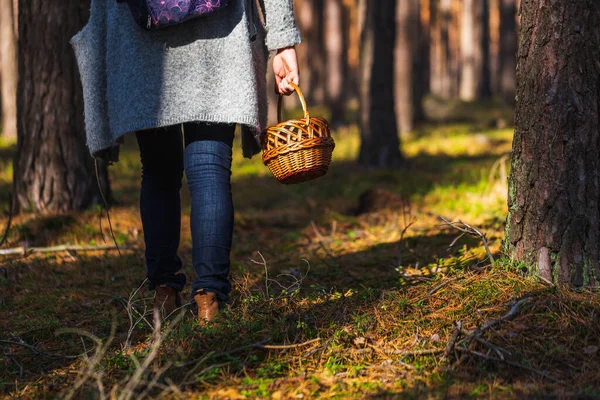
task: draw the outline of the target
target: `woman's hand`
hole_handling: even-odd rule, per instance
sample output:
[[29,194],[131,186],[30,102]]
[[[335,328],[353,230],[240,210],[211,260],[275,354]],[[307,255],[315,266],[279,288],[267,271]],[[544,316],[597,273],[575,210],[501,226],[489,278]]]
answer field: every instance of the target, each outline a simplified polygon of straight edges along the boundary
[[294,46],[277,50],[277,53],[273,59],[273,68],[276,81],[276,85],[275,90],[277,94],[286,95],[292,94],[294,90],[290,83],[291,81],[297,85],[299,84],[299,71],[296,51]]

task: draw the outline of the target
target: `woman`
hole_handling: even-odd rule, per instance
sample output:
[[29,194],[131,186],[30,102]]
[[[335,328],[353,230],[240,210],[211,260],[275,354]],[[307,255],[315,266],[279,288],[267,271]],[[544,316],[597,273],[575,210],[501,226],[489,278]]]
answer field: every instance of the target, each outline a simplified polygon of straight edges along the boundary
[[230,185],[232,147],[235,125],[240,123],[244,156],[250,157],[260,151],[260,137],[267,121],[266,66],[269,51],[274,51],[273,63],[277,93],[289,95],[294,91],[289,82],[298,83],[299,78],[295,47],[301,40],[294,18],[292,0],[261,0],[263,19],[259,17],[253,0],[231,0],[229,5],[213,14],[162,30],[149,32],[136,25],[126,3],[119,3],[115,0],[92,0],[89,24],[71,40],[78,62],[84,91],[87,143],[93,156],[110,162],[117,161],[120,140],[125,133],[134,132],[139,146],[142,165],[140,209],[146,247],[145,254],[150,289],[156,292],[154,305],[168,315],[181,304],[180,293],[187,280],[181,272],[182,263],[177,254],[180,228],[180,189],[184,169],[191,194],[192,261],[197,277],[192,283],[192,297],[197,306],[199,323],[203,324],[218,313],[219,305],[227,301],[231,288],[229,278],[231,241],[233,229],[233,209]]

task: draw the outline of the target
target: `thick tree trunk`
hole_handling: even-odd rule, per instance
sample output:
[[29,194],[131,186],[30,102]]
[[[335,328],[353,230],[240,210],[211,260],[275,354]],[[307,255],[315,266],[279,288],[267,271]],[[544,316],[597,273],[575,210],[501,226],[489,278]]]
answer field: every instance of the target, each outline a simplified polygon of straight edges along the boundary
[[[89,1],[72,0],[58,1],[29,0],[19,2],[19,57],[20,73],[18,96],[18,141],[14,173],[15,211],[30,209],[43,212],[75,210],[82,209],[99,201],[99,197],[92,159],[85,144],[82,91],[73,52],[68,41],[83,25],[89,14]],[[101,179],[107,194],[108,190],[106,167],[102,167]]]
[[418,101],[416,97],[415,64],[415,58],[417,58],[418,45],[419,13],[419,0],[400,0],[396,7],[396,27],[395,68],[395,110],[398,123],[398,128],[401,133],[407,133],[412,131],[414,127],[416,108],[415,102]]
[[507,104],[514,104],[516,92],[516,57],[518,41],[517,36],[516,14],[517,10],[515,0],[500,0],[500,27],[498,67],[498,92]]
[[347,55],[347,42],[343,24],[345,15],[342,0],[328,0],[325,2],[324,19],[324,35],[327,65],[325,78],[326,90],[325,96],[328,105],[331,111],[331,118],[330,122],[334,125],[339,124],[343,118],[344,104],[344,97],[343,93],[344,81],[347,71],[346,65]]
[[360,164],[372,167],[396,167],[401,165],[403,161],[401,153],[394,107],[394,57],[395,35],[395,14],[396,0],[381,0],[376,3],[366,0],[361,53],[361,86],[360,91],[361,113],[360,123],[361,127],[361,147],[359,157]]
[[583,0],[572,2],[560,0],[522,0],[520,42],[517,73],[517,97],[516,130],[513,147],[512,168],[509,184],[509,215],[507,221],[505,250],[514,260],[526,263],[534,272],[538,267],[540,275],[555,282],[578,286],[591,284],[596,285],[600,280],[600,50],[600,3],[596,0]]
[[0,132],[4,138],[13,139],[17,138],[17,125],[16,127],[17,115],[16,100],[18,76],[16,46],[17,44],[13,8],[13,0],[0,0],[0,80],[2,118]]

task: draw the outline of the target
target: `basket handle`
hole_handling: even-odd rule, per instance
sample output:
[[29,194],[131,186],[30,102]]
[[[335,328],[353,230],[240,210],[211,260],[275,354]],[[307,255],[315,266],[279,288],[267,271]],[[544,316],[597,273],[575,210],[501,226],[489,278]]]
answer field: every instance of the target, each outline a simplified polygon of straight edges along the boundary
[[[302,92],[298,86],[295,83],[292,82],[288,83],[292,86],[299,97],[301,102],[304,114],[304,118],[306,119],[306,125],[309,126],[310,124],[310,116],[307,108],[305,99]],[[282,103],[283,95],[280,94],[279,96],[277,112],[278,119],[278,123],[282,123]]]

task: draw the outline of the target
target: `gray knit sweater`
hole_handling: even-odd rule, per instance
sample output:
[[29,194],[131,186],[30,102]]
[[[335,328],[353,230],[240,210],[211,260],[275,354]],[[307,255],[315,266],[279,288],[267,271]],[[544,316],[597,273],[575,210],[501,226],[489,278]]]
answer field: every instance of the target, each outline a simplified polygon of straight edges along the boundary
[[[92,155],[113,161],[117,159],[119,138],[126,133],[194,121],[222,123],[237,123],[242,125],[242,143],[244,155],[250,157],[260,151],[259,140],[267,122],[266,69],[269,51],[300,43],[300,35],[295,23],[292,0],[262,0],[265,26],[257,15],[252,18],[250,0],[231,0],[230,5],[212,15],[159,31],[146,32],[136,24],[126,4],[110,0],[92,0],[90,21],[71,41],[75,52],[83,85],[87,144]],[[252,19],[259,30],[257,40],[251,41],[250,24]]]

